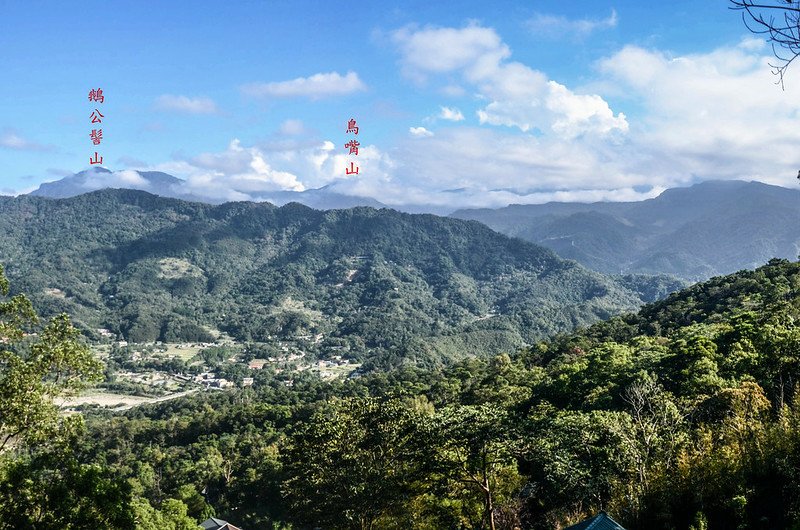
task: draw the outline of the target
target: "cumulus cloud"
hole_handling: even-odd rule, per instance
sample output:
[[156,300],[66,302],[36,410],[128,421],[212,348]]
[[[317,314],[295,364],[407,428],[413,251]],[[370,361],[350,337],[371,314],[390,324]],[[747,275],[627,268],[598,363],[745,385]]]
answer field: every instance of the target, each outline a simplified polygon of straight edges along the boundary
[[201,154],[187,161],[192,166],[201,171],[189,176],[190,185],[196,182],[205,182],[211,177],[223,177],[230,187],[242,192],[247,192],[279,189],[284,190],[303,191],[305,188],[296,175],[290,172],[273,168],[262,151],[255,147],[243,147],[238,139],[233,139],[226,150],[219,153],[207,153]]
[[[564,142],[556,138],[537,137],[527,134],[512,133],[506,130],[475,127],[459,127],[440,130],[435,137],[426,140],[425,149],[421,149],[412,140],[398,147],[394,155],[398,161],[401,174],[411,176],[417,185],[429,190],[470,189],[476,192],[499,189],[531,191],[540,190],[563,190],[574,189],[595,190],[628,188],[645,183],[658,186],[668,181],[657,175],[636,173],[629,166],[640,166],[638,155],[634,152],[627,153],[631,145],[603,143],[591,138],[577,139],[571,142]],[[459,200],[451,196],[448,200]]]
[[442,106],[440,109],[440,113],[438,117],[445,120],[457,122],[465,120],[463,113],[459,109]]
[[[800,160],[796,146],[800,143],[800,84],[787,84],[785,93],[775,86],[768,67],[769,50],[750,41],[700,54],[673,56],[663,51],[634,47],[624,48],[597,63],[592,91],[578,93],[523,64],[506,61],[492,63],[473,53],[474,64],[450,59],[461,82],[470,84],[486,101],[478,115],[484,126],[466,126],[456,121],[432,134],[425,127],[414,127],[389,153],[372,145],[362,146],[357,157],[348,154],[342,143],[286,137],[247,147],[235,141],[227,149],[177,161],[161,169],[188,179],[193,192],[204,197],[216,193],[220,198],[266,200],[278,189],[310,189],[332,184],[338,192],[371,197],[389,205],[425,204],[444,209],[471,206],[500,206],[510,203],[539,203],[549,201],[639,200],[655,196],[664,189],[711,178],[756,179],[785,185],[794,180]],[[612,112],[604,95],[630,107],[631,122],[620,112]],[[457,115],[457,109],[444,107],[436,119]],[[351,161],[360,167],[359,175],[344,174]],[[286,121],[282,130],[299,130],[300,124]],[[503,75],[486,76],[493,70]]]
[[410,136],[419,138],[423,137],[430,137],[434,135],[434,133],[428,130],[424,127],[410,127],[409,130]]
[[[469,204],[486,206],[554,200],[638,200],[658,194],[661,190],[709,179],[754,179],[785,186],[792,185],[800,163],[800,84],[786,86],[786,92],[775,86],[769,67],[769,49],[748,39],[735,46],[729,46],[703,53],[677,56],[639,47],[625,47],[597,64],[597,91],[613,95],[634,108],[636,119],[613,126],[614,115],[597,116],[596,108],[603,105],[592,96],[577,95],[551,81],[546,94],[562,108],[563,122],[554,117],[550,126],[556,134],[544,135],[481,127],[461,127],[438,130],[436,136],[427,140],[423,151],[412,143],[400,146],[394,154],[404,175],[413,175],[413,196],[422,196],[454,206]],[[585,120],[599,120],[587,126],[601,130],[603,122],[614,131],[630,130],[629,134],[615,136],[606,134],[576,135],[569,127],[586,128]],[[526,121],[507,107],[489,104],[484,119]],[[499,94],[511,92],[515,84],[509,80],[509,86],[489,87]],[[516,72],[519,80],[530,79],[531,71],[521,68]],[[436,193],[457,188],[458,193]]]
[[460,75],[463,81],[474,86],[481,98],[490,102],[477,112],[481,124],[499,125],[517,128],[524,132],[535,130],[569,139],[586,134],[602,135],[627,132],[628,126],[625,114],[613,112],[607,102],[598,95],[576,93],[565,86],[550,79],[543,73],[518,62],[508,61],[511,51],[493,29],[472,24],[460,29],[427,27],[422,29],[409,27],[399,29],[393,33],[392,37],[400,52],[404,72],[414,80],[426,80],[432,75],[453,74]]
[[522,98],[502,98],[492,102],[477,112],[480,123],[516,127],[523,131],[535,129],[545,129],[545,125],[555,134],[565,139],[571,139],[586,133],[607,134],[616,131],[624,133],[628,131],[629,126],[624,113],[614,114],[607,103],[599,95],[586,95],[576,94],[555,81],[547,81],[536,88],[532,84],[530,93]]
[[279,129],[280,134],[285,135],[292,136],[296,136],[301,135],[307,132],[306,128],[301,120],[291,119],[283,121]]
[[585,38],[595,31],[614,28],[618,23],[618,17],[616,11],[612,9],[611,13],[608,17],[601,19],[592,19],[588,18],[578,19],[571,19],[566,17],[540,13],[536,14],[525,23],[529,30],[536,36],[552,38],[570,37],[574,39],[581,39]]
[[[225,150],[181,158],[150,168],[169,173],[185,179],[182,191],[196,196],[217,200],[269,200],[278,191],[298,191],[330,185],[341,185],[341,192],[354,194],[362,178],[374,183],[388,182],[394,172],[394,165],[391,158],[372,145],[362,145],[356,158],[341,146],[330,141],[265,143],[257,145],[244,146],[238,139],[233,139]],[[359,174],[347,175],[346,170],[352,161],[359,169]]]
[[[411,127],[392,148],[362,145],[357,156],[349,155],[342,140],[319,140],[303,134],[305,126],[297,120],[287,120],[280,126],[281,136],[251,146],[236,140],[216,151],[182,158],[153,168],[187,179],[185,192],[219,200],[268,200],[281,190],[304,190],[331,185],[337,192],[370,197],[389,205],[426,204],[445,210],[469,206],[495,207],[511,203],[538,203],[552,201],[640,200],[653,197],[665,189],[707,179],[754,179],[791,186],[800,164],[800,83],[787,83],[785,92],[776,87],[768,66],[770,50],[754,40],[701,53],[680,55],[634,46],[625,47],[598,62],[588,85],[582,90],[573,89],[524,64],[511,61],[509,50],[491,29],[473,25],[457,30],[407,28],[393,35],[405,70],[428,81],[467,86],[482,103],[473,127],[453,118],[463,114],[456,108],[444,107],[431,120],[449,120],[433,134],[424,127]],[[464,50],[444,53],[444,59],[407,57],[404,50],[429,51],[425,46],[458,45],[460,38],[469,46]],[[350,163],[360,166],[359,175],[346,175]]]
[[196,97],[192,98],[184,95],[173,95],[165,94],[156,98],[155,105],[157,109],[189,114],[212,114],[218,111],[215,101],[208,97]]
[[[577,91],[522,63],[511,61],[508,48],[491,29],[472,25],[465,28],[403,28],[393,34],[403,70],[415,80],[458,82],[471,87],[483,104],[477,112],[480,124],[506,128],[468,127],[461,126],[438,130],[436,136],[426,140],[424,151],[411,138],[392,153],[407,184],[409,194],[455,205],[552,200],[630,200],[647,197],[664,189],[708,179],[754,179],[781,185],[793,184],[800,162],[800,83],[786,86],[786,92],[776,88],[769,68],[770,50],[754,39],[702,53],[680,55],[629,45],[597,63],[591,82]],[[436,47],[456,46],[465,44],[461,52],[443,52],[443,59],[437,61]],[[611,109],[610,98],[627,113]]]
[[149,186],[149,182],[136,171],[132,170],[123,170],[112,173],[114,180],[126,187],[131,186]]
[[634,102],[642,108],[641,117],[635,124],[637,143],[651,161],[651,167],[677,174],[702,176],[706,178],[753,178],[769,182],[786,184],[785,174],[795,174],[800,161],[797,146],[800,142],[800,84],[787,84],[785,92],[775,87],[769,66],[769,50],[762,44],[748,38],[737,46],[719,48],[708,53],[672,56],[660,51],[628,46],[599,63],[599,69],[607,80],[633,95]]
[[0,147],[18,151],[52,151],[54,148],[50,145],[45,145],[22,137],[18,132],[12,129],[5,129],[0,134]]
[[282,98],[303,97],[311,99],[319,99],[330,96],[343,95],[366,90],[366,86],[355,72],[350,71],[343,76],[337,72],[323,73],[318,73],[308,77],[299,77],[289,81],[261,83],[252,83],[244,86],[240,89],[247,95],[257,97],[267,97]]
[[[388,167],[388,177],[379,179],[361,178],[352,182],[344,182],[337,188],[351,194],[369,196],[391,206],[423,205],[440,212],[448,212],[459,207],[498,207],[513,203],[541,203],[553,200],[570,201],[639,200],[653,197],[665,189],[668,177],[628,173],[625,160],[616,156],[625,150],[620,146],[610,151],[598,145],[588,145],[586,140],[576,140],[580,145],[501,130],[476,127],[445,128],[425,141],[425,148],[421,149],[417,139],[409,138],[392,151],[393,165]],[[642,192],[641,183],[647,183]]]
[[117,188],[138,189],[147,191],[150,187],[150,183],[136,171],[132,170],[126,170],[111,172],[88,170],[81,186],[88,191],[106,188]]
[[463,69],[471,69],[483,62],[498,63],[510,55],[510,51],[493,29],[472,24],[464,28],[439,28],[429,27],[421,29],[410,27],[401,28],[392,34],[392,39],[402,52],[405,73],[420,80],[424,79],[427,74],[445,73]]

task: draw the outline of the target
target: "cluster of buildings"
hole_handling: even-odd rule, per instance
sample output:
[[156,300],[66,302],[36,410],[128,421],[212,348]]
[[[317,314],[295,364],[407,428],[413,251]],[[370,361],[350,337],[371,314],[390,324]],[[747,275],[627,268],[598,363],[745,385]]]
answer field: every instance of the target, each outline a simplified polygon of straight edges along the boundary
[[196,375],[193,380],[197,383],[203,385],[207,388],[214,388],[218,389],[233,388],[234,383],[224,378],[217,378],[215,374],[211,372],[203,372],[203,373]]

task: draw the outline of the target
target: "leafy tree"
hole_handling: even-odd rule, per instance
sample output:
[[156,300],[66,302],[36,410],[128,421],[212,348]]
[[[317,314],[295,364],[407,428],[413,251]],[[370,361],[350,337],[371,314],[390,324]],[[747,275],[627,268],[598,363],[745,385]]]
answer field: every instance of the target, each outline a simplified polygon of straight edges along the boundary
[[246,528],[275,527],[473,529],[551,528],[571,524],[603,508],[632,530],[651,528],[796,528],[800,522],[800,420],[796,387],[800,376],[800,264],[777,259],[755,271],[743,271],[694,286],[640,311],[518,352],[489,359],[465,359],[447,366],[423,369],[411,366],[345,380],[322,381],[307,372],[293,375],[293,385],[262,371],[257,388],[196,395],[111,416],[106,413],[88,417],[91,430],[75,455],[81,466],[106,466],[133,486],[132,506],[162,521],[169,498],[183,501],[197,520],[213,506],[217,514]]
[[[54,403],[55,398],[68,396],[81,389],[89,380],[98,380],[102,377],[101,366],[81,339],[79,331],[72,326],[67,316],[63,314],[54,318],[38,333],[32,333],[38,320],[30,302],[24,295],[17,295],[0,302],[0,391],[0,452],[15,440],[37,441],[52,436],[59,423],[58,410]],[[9,284],[0,265],[0,295],[8,297]]]
[[661,472],[672,467],[678,455],[685,433],[683,428],[684,416],[660,385],[652,374],[643,373],[638,381],[629,387],[625,392],[624,396],[631,422],[620,430],[622,448],[628,455],[635,478],[629,481],[630,509],[634,520],[639,518],[641,507],[640,503],[650,492],[651,485]]
[[160,510],[153,508],[145,499],[135,499],[132,506],[136,522],[136,530],[200,530],[200,525],[187,515],[187,507],[183,502],[173,499],[166,499],[161,505]]
[[380,519],[402,512],[407,501],[418,491],[425,474],[421,429],[422,416],[399,400],[383,401],[368,398],[336,400],[318,410],[292,434],[284,454],[287,477],[284,483],[284,493],[296,520],[307,524],[364,530],[375,528]]
[[110,470],[95,464],[82,464],[78,462],[70,446],[75,442],[77,432],[72,428],[80,426],[80,422],[71,422],[70,432],[54,444],[35,449],[32,454],[16,457],[5,455],[0,470],[0,528],[5,529],[59,530],[65,528],[73,528],[77,530],[93,530],[99,528],[122,530],[134,529],[134,515],[130,508],[131,498],[131,488]]
[[[96,465],[79,463],[70,447],[78,439],[82,424],[81,419],[60,418],[54,399],[75,393],[90,380],[101,378],[100,364],[95,360],[66,315],[57,316],[41,329],[37,328],[38,319],[28,299],[22,294],[0,301],[0,453],[0,527],[42,529],[59,528],[133,528],[133,520],[128,508],[131,489],[115,478],[108,470]],[[0,265],[0,295],[8,297],[9,284]]]
[[434,422],[435,444],[437,451],[435,466],[451,495],[472,497],[477,496],[482,505],[481,516],[477,524],[473,523],[473,528],[497,529],[495,519],[499,508],[519,486],[520,480],[514,455],[517,441],[506,411],[494,405],[486,404],[475,406],[448,406],[437,412]]
[[577,411],[559,411],[550,406],[543,406],[532,414],[531,423],[524,428],[530,434],[524,445],[523,468],[529,478],[529,482],[525,487],[529,523],[536,528],[552,528],[563,521],[559,520],[564,513],[591,513],[607,508],[614,499],[614,492],[627,472],[628,460],[626,452],[622,449],[624,436],[621,431],[630,427],[624,413],[604,411],[581,412]]
[[323,334],[323,340],[304,350],[312,354],[330,352],[337,340],[349,357],[366,362],[363,369],[394,367],[410,362],[432,368],[472,355],[486,356],[515,349],[557,331],[570,330],[616,312],[637,307],[643,299],[627,283],[594,274],[539,247],[503,236],[476,222],[364,208],[323,212],[297,205],[278,208],[266,203],[210,206],[157,197],[135,190],[104,190],[62,201],[35,197],[8,198],[0,205],[4,258],[14,262],[15,286],[28,293],[43,315],[66,313],[90,336],[102,327],[131,342],[209,340],[212,332],[221,331],[240,341],[308,340],[301,336]]

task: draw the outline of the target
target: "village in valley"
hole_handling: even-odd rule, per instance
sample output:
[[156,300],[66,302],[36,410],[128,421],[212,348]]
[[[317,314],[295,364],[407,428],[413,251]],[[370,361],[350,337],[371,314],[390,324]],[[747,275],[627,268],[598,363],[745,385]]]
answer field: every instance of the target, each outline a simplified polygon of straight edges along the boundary
[[97,329],[98,334],[105,339],[102,343],[91,345],[95,356],[105,364],[104,380],[76,396],[69,397],[59,403],[63,411],[70,412],[101,408],[120,411],[143,404],[164,401],[200,391],[222,391],[235,388],[254,387],[265,381],[277,380],[289,387],[293,386],[296,375],[306,373],[326,380],[358,376],[360,364],[347,356],[346,346],[332,346],[321,352],[319,346],[323,338],[321,334],[310,336],[304,335],[292,340],[276,340],[266,343],[240,343],[221,333],[215,342],[164,343],[159,341],[147,343],[132,343],[117,339],[108,329]]

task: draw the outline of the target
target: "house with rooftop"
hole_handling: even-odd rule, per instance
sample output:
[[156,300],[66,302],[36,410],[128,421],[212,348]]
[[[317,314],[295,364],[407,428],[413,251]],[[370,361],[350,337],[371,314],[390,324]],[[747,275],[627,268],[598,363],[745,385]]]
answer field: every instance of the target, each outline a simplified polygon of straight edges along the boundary
[[602,511],[593,517],[585,520],[575,525],[567,527],[563,530],[625,530],[625,528],[623,527],[607,514],[603,511]]
[[242,530],[242,529],[229,523],[226,521],[212,517],[205,521],[200,525],[203,530]]

